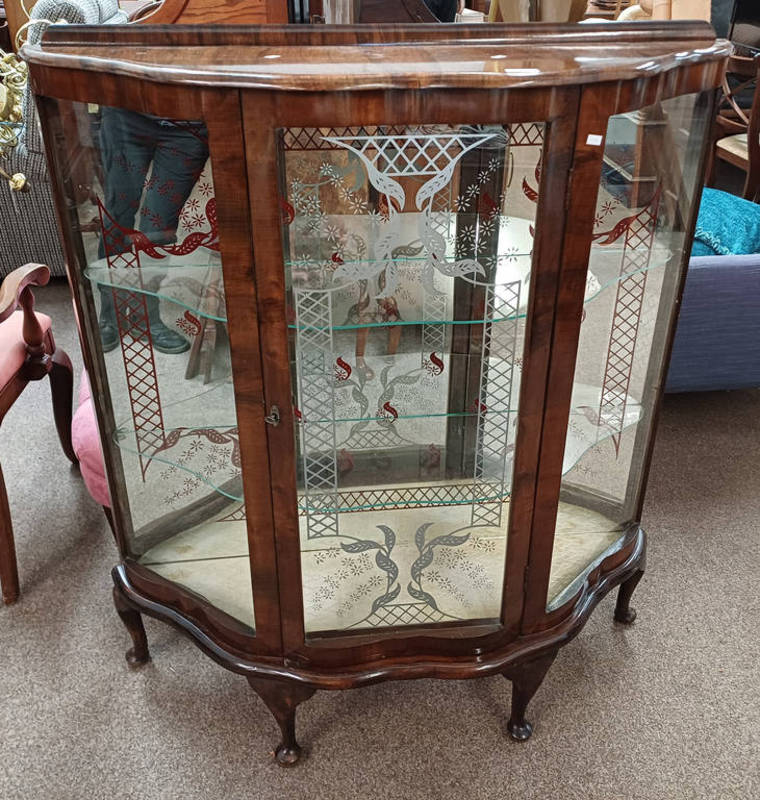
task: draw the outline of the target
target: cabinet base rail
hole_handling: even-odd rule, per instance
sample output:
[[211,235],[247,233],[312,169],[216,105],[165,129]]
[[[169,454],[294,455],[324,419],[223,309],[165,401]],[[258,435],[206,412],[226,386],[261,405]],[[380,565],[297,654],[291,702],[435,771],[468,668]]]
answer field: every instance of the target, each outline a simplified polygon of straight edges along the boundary
[[620,587],[613,617],[617,623],[631,624],[637,615],[630,605],[631,597],[644,572],[646,544],[645,533],[638,528],[629,555],[621,562],[605,570],[605,561],[594,571],[573,603],[570,612],[555,625],[539,632],[511,638],[500,647],[486,654],[473,655],[469,660],[438,655],[413,663],[393,663],[391,659],[336,668],[290,666],[281,658],[262,658],[257,661],[222,647],[195,623],[173,608],[153,600],[136,590],[123,563],[112,570],[115,608],[133,641],[125,657],[131,667],[138,667],[151,660],[142,618],[143,614],[168,622],[186,633],[198,647],[223,667],[246,677],[251,687],[269,709],[280,728],[281,740],[272,754],[280,766],[292,766],[299,761],[302,751],[296,739],[295,722],[297,708],[319,689],[350,689],[386,680],[434,677],[460,679],[502,674],[512,682],[511,714],[505,729],[513,739],[522,742],[530,738],[534,728],[526,718],[527,707],[541,685],[560,649],[579,633],[597,603],[613,588]]

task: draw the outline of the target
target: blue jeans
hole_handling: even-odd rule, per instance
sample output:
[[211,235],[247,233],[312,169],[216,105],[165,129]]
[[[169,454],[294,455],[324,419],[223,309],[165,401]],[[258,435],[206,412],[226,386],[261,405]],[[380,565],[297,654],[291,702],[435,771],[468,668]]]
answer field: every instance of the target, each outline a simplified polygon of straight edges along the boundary
[[[208,139],[206,127],[202,122],[175,121],[112,107],[102,107],[99,136],[104,179],[104,206],[107,213],[122,229],[138,229],[159,245],[169,244],[175,241],[181,211],[201,173],[208,157]],[[104,233],[99,246],[99,256],[113,255],[130,246],[117,228],[106,223],[108,233]],[[101,318],[114,319],[112,290],[101,286]],[[160,282],[161,278],[155,275],[152,283]]]

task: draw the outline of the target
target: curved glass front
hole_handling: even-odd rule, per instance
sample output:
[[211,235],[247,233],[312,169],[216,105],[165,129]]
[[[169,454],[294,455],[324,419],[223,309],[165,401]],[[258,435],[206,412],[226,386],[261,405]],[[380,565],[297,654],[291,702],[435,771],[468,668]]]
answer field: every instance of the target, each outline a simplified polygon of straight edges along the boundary
[[563,474],[548,595],[550,610],[574,596],[591,570],[607,555],[619,548],[626,531],[636,519],[673,308],[676,300],[687,238],[688,218],[700,187],[698,167],[709,120],[707,95],[695,94],[668,100],[640,110],[611,117],[607,128],[587,282],[597,287],[592,301],[587,303],[583,313],[563,467]]
[[81,296],[95,334],[96,361],[102,365],[107,392],[97,397],[106,422],[110,467],[116,477],[120,506],[126,509],[128,555],[165,579],[184,586],[253,630],[253,604],[237,423],[235,409],[215,197],[206,126],[203,121],[167,119],[117,108],[58,102],[65,143],[65,186],[78,261],[70,268],[78,270]]

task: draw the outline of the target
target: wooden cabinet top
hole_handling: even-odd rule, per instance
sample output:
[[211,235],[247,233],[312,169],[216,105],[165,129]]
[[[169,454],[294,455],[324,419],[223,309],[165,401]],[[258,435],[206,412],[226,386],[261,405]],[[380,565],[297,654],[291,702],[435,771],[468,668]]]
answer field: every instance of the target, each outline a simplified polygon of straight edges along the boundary
[[25,46],[24,55],[32,64],[96,72],[108,72],[161,83],[316,91],[437,88],[484,88],[491,89],[578,84],[654,77],[682,67],[720,62],[731,52],[730,42],[716,39],[707,22],[568,25],[539,24],[503,25],[261,26],[143,26],[105,27],[51,26],[40,47]]

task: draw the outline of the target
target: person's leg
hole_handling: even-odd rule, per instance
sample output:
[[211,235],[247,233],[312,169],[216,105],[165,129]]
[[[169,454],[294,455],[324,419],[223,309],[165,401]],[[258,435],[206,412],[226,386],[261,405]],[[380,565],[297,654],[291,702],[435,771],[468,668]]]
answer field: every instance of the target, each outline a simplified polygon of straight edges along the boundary
[[[145,181],[153,155],[154,145],[151,140],[150,117],[121,109],[104,107],[101,112],[99,135],[104,181],[103,227],[99,250],[100,258],[109,257],[109,265],[117,263],[119,254],[129,250],[131,243],[122,231],[134,229],[137,211],[139,207]],[[109,352],[117,346],[119,341],[114,300],[114,289],[108,286],[100,286],[101,305],[99,319],[99,325],[103,352]]]
[[[151,240],[160,245],[167,245],[176,242],[180,214],[197,181],[208,159],[207,130],[201,123],[185,123],[168,120],[155,120],[155,147],[152,170],[140,211],[139,229],[148,235]],[[149,295],[147,303],[151,334],[155,349],[165,353],[181,353],[191,346],[185,338],[165,325],[161,319],[158,298]],[[155,276],[149,288],[158,292],[163,277]]]
[[104,106],[101,112],[100,134],[100,145],[104,179],[104,229],[99,248],[100,257],[114,256],[129,249],[131,243],[123,234],[123,229],[133,230],[145,182],[155,149],[154,133],[150,118],[138,113]]
[[203,170],[208,158],[208,134],[204,124],[193,122],[177,122],[169,120],[159,120],[156,125],[157,132],[152,174],[146,189],[144,201],[140,211],[140,230],[148,235],[156,244],[169,244],[176,241],[180,214]]

